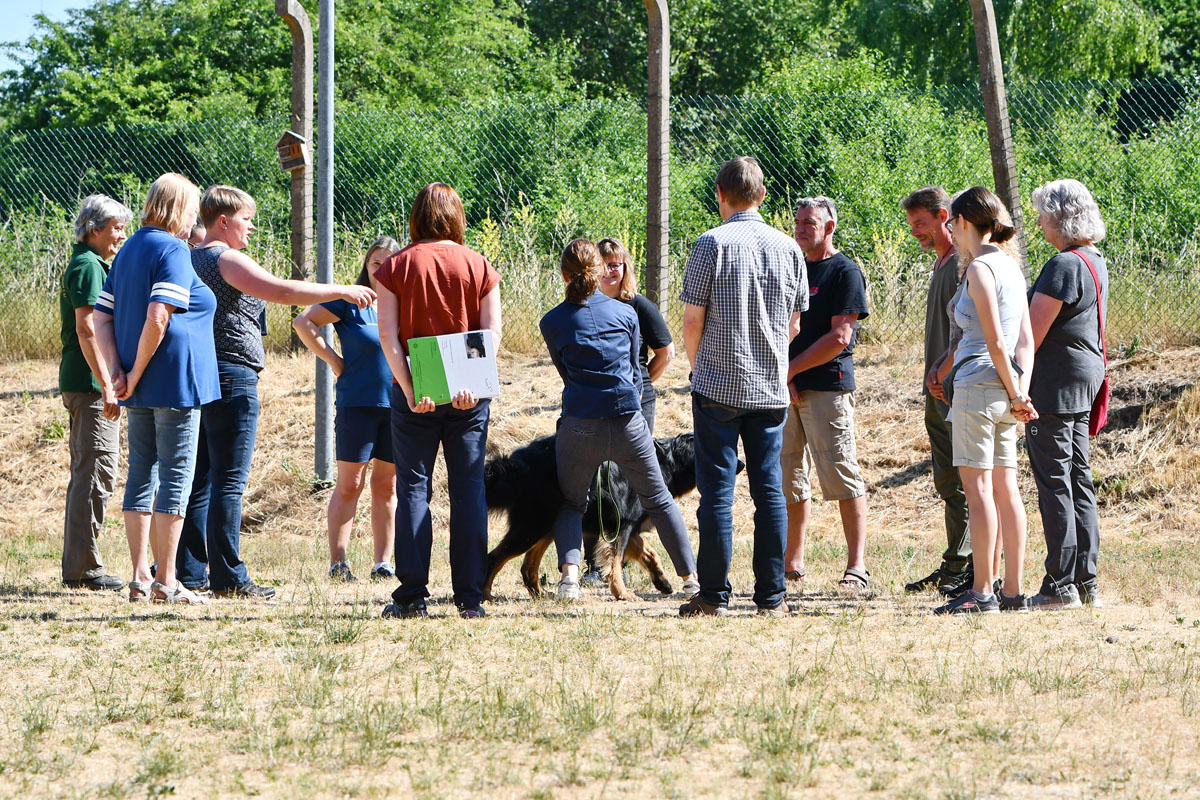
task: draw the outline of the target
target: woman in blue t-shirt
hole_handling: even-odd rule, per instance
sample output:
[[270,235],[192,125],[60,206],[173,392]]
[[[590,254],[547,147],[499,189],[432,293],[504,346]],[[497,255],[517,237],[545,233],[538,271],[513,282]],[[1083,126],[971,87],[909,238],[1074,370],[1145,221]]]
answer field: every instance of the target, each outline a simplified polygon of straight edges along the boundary
[[[396,577],[391,563],[394,545],[396,498],[394,463],[392,453],[390,399],[392,375],[380,345],[376,303],[361,309],[341,299],[308,307],[292,324],[298,336],[313,353],[327,363],[337,378],[335,423],[337,476],[327,513],[331,579],[346,581],[356,580],[345,558],[358,501],[365,484],[368,463],[371,467],[371,513],[375,563],[370,576],[376,580]],[[381,236],[369,247],[356,283],[377,289],[374,273],[388,257],[402,248],[394,238]],[[340,356],[320,333],[321,326],[332,324],[338,335],[342,351]]]
[[[115,396],[127,408],[128,470],[123,509],[134,574],[129,584],[130,599],[193,604],[207,602],[177,581],[175,562],[196,461],[201,406],[219,397],[213,328],[216,298],[194,271],[183,239],[189,234],[199,209],[199,190],[184,176],[168,173],[155,180],[148,190],[139,229],[117,254],[94,308],[98,341],[113,371]],[[159,567],[152,579],[146,552],[152,529]]]
[[586,239],[577,239],[567,246],[562,255],[561,270],[567,285],[566,300],[547,313],[539,323],[552,361],[563,379],[562,413],[556,438],[557,474],[564,501],[553,526],[562,577],[557,588],[557,599],[570,602],[579,598],[579,571],[583,518],[593,477],[602,462],[611,461],[621,468],[649,514],[688,593],[698,590],[692,549],[678,508],[664,482],[650,431],[641,412],[641,379],[638,361],[639,325],[634,309],[599,292],[599,284],[607,269],[597,247]]

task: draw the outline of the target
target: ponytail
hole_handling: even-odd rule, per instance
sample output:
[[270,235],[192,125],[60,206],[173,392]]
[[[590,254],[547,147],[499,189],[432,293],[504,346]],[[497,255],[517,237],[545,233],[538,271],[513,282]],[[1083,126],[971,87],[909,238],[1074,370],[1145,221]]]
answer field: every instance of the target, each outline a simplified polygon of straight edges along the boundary
[[586,305],[589,297],[594,294],[604,273],[604,262],[595,244],[585,238],[574,239],[564,250],[561,259],[561,269],[564,276],[569,281],[566,292],[566,300],[572,304]]

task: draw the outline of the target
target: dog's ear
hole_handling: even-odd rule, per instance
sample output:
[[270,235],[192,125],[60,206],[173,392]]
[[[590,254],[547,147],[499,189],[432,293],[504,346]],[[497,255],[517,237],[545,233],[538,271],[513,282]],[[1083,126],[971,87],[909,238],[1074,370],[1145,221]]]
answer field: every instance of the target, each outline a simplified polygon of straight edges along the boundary
[[669,450],[665,444],[659,439],[655,439],[653,440],[656,452],[656,455],[660,461],[666,460],[669,456]]

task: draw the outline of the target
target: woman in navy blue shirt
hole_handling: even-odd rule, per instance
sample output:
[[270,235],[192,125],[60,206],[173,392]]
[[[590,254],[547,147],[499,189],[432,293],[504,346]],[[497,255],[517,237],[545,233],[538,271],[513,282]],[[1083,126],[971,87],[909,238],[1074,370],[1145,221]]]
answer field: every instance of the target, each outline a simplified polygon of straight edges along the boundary
[[650,431],[641,412],[641,377],[637,354],[640,337],[637,315],[630,306],[606,296],[598,289],[606,268],[595,243],[579,238],[567,246],[561,258],[562,276],[567,283],[566,300],[544,315],[539,325],[553,362],[564,381],[561,418],[556,439],[557,472],[564,503],[555,520],[554,531],[562,576],[555,594],[560,601],[573,601],[579,597],[579,570],[582,542],[582,523],[592,479],[602,462],[613,461],[622,469],[652,519],[678,574],[695,585],[695,562],[682,517],[662,477]]
[[[396,577],[391,564],[394,545],[396,499],[394,462],[392,454],[390,396],[392,375],[380,345],[377,312],[375,303],[361,309],[341,299],[310,306],[292,324],[299,338],[318,357],[325,361],[337,377],[335,422],[337,478],[327,511],[331,579],[346,581],[356,580],[345,558],[359,498],[366,482],[368,463],[371,467],[371,512],[375,564],[371,572],[372,580]],[[369,247],[356,283],[377,289],[374,273],[401,246],[392,237],[382,236]],[[320,333],[321,326],[332,324],[338,335],[342,351],[340,356]]]

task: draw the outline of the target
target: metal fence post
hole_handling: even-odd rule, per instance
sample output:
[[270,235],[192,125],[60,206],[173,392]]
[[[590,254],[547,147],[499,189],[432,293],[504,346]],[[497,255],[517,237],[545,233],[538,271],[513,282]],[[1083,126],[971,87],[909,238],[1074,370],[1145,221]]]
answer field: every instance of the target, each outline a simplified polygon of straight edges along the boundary
[[[320,0],[319,81],[318,111],[320,116],[317,164],[318,180],[317,281],[332,284],[333,270],[333,247],[334,99],[334,0]],[[330,481],[333,473],[333,377],[330,368],[324,361],[317,358],[315,388],[315,471],[318,481]],[[322,336],[328,341],[332,340],[332,325],[322,327]]]
[[996,193],[1006,205],[1013,219],[1020,257],[1019,261],[1027,283],[1030,281],[1026,240],[1009,118],[1006,92],[994,8],[991,0],[971,0],[980,73],[980,83],[983,96]]
[[[275,12],[287,22],[292,37],[291,92],[291,110],[290,129],[305,138],[310,148],[313,142],[313,37],[308,15],[297,0],[275,0]],[[308,281],[312,273],[311,255],[313,231],[313,184],[311,167],[291,171],[290,186],[290,237],[291,279]],[[293,330],[290,341],[292,352],[298,351],[301,343]],[[301,310],[292,306],[290,316],[293,320]]]
[[669,63],[670,31],[667,0],[644,0],[649,20],[647,118],[647,217],[646,244],[646,296],[662,309],[667,298],[669,278],[669,144],[670,112]]

